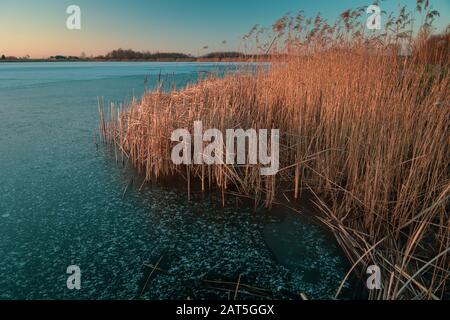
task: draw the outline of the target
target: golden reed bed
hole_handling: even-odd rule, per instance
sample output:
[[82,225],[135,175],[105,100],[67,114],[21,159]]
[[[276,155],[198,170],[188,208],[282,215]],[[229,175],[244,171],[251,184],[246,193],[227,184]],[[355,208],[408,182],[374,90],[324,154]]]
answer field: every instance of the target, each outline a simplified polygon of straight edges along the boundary
[[[324,35],[307,38],[309,31],[297,31],[301,36],[289,34],[284,53],[273,59],[270,70],[262,68],[253,74],[230,74],[221,79],[211,77],[181,90],[163,93],[160,88],[146,92],[142,99],[133,101],[128,107],[110,111],[110,118],[106,120],[102,108],[100,131],[102,138],[115,145],[118,156],[127,159],[149,182],[164,177],[180,176],[185,178],[189,186],[194,179],[199,181],[203,190],[212,189],[222,193],[224,198],[230,192],[255,199],[255,204],[263,204],[268,207],[277,202],[283,202],[294,208],[306,193],[313,196],[315,205],[321,210],[317,218],[332,230],[353,265],[351,271],[364,272],[368,265],[378,265],[382,271],[382,289],[368,292],[370,299],[440,299],[449,297],[450,256],[449,179],[450,122],[448,40],[440,52],[423,52],[425,35],[421,33],[411,41],[414,51],[406,57],[398,54],[399,42],[386,37],[386,42],[362,41],[362,37],[353,33],[344,25],[345,41],[335,35],[324,42]],[[280,129],[280,171],[274,176],[260,176],[259,165],[173,165],[170,156],[174,144],[170,139],[173,130],[183,128],[191,130],[195,120],[201,120],[205,128],[216,128],[224,131],[230,128]],[[289,29],[288,17],[283,28]]]

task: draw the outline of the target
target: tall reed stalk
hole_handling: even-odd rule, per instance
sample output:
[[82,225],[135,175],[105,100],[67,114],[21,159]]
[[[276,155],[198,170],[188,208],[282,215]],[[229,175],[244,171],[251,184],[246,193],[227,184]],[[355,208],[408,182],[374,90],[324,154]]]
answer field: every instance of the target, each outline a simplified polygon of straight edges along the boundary
[[[382,289],[368,292],[371,299],[439,299],[449,297],[450,258],[450,230],[449,209],[450,91],[449,62],[444,50],[438,58],[435,54],[432,64],[423,60],[416,50],[406,56],[400,56],[401,38],[391,33],[369,37],[353,27],[351,22],[358,11],[349,11],[332,27],[318,17],[314,20],[304,18],[300,15],[286,18],[274,26],[275,38],[268,37],[273,58],[270,70],[262,69],[253,74],[231,74],[221,78],[208,78],[178,91],[164,92],[159,87],[119,111],[111,110],[111,118],[105,122],[103,112],[100,131],[104,139],[112,143],[149,182],[161,177],[182,176],[188,179],[199,179],[203,189],[217,189],[225,196],[228,191],[254,198],[256,204],[263,203],[269,208],[274,202],[287,198],[292,202],[301,202],[305,193],[314,194],[314,202],[322,213],[317,218],[332,230],[343,249],[354,265],[350,271],[363,270],[369,265],[378,265],[382,271]],[[280,171],[273,177],[260,176],[259,165],[205,165],[175,166],[170,159],[173,144],[170,139],[173,130],[183,128],[191,130],[195,120],[201,120],[205,128],[216,128],[224,132],[229,128],[280,128]],[[413,49],[421,47],[413,43],[420,39],[411,35],[409,42]],[[395,21],[397,35],[406,27]],[[280,40],[285,48],[280,51]]]

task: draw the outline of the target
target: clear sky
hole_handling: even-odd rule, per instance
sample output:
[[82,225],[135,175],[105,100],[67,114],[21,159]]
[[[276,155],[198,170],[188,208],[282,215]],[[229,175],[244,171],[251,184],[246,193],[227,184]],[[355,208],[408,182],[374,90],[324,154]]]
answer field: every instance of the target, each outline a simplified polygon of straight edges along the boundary
[[[104,54],[119,47],[150,51],[174,51],[195,54],[221,50],[236,50],[240,48],[242,36],[256,24],[269,26],[286,12],[302,9],[309,15],[313,15],[319,11],[327,18],[333,21],[345,9],[371,4],[374,0],[147,0],[0,0],[0,54],[20,56],[28,55],[38,58],[57,54],[68,55],[80,55],[83,51],[88,55]],[[66,8],[73,3],[81,7],[82,30],[71,31],[66,28]],[[431,0],[433,7],[441,12],[441,17],[437,20],[436,27],[442,30],[450,21],[450,0]],[[415,0],[385,0],[382,4],[382,9],[389,11],[396,9],[399,3],[408,5],[411,10],[415,7]],[[201,48],[208,46],[207,51]]]

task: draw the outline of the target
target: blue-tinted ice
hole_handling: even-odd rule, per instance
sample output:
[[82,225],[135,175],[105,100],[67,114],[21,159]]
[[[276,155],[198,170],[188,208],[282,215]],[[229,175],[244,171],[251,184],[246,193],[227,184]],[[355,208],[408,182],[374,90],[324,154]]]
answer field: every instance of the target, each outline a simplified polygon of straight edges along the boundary
[[[183,189],[149,186],[140,191],[136,185],[121,198],[132,173],[116,164],[108,149],[101,146],[97,149],[93,141],[93,131],[98,125],[97,97],[101,96],[110,101],[123,101],[142,94],[145,76],[149,76],[149,86],[155,85],[160,73],[179,87],[196,80],[199,70],[223,70],[234,66],[227,64],[169,63],[12,63],[0,65],[0,299],[127,299],[228,298],[228,292],[205,287],[199,278],[233,281],[241,274],[242,282],[270,291],[275,298],[288,298],[301,292],[312,298],[331,298],[346,271],[344,259],[320,228],[296,219],[290,230],[283,229],[280,218],[265,212],[235,207],[233,198],[226,209],[219,208],[220,200],[208,197],[187,202]],[[71,291],[66,288],[66,268],[73,264],[79,265],[82,272],[82,290]],[[154,272],[143,295],[139,295],[151,269],[143,263],[154,264],[163,255],[160,268],[168,272]],[[290,252],[279,251],[283,247],[292,245]],[[243,292],[238,298],[252,298]]]

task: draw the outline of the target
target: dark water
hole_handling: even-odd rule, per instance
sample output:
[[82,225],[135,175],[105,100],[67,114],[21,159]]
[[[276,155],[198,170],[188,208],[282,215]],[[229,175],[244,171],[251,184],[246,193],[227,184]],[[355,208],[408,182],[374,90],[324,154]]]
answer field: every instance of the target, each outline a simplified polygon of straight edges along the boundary
[[[155,85],[160,73],[165,75],[179,87],[196,80],[200,70],[221,71],[235,67],[224,64],[171,63],[16,63],[0,65],[0,299],[133,299],[228,298],[227,286],[217,285],[213,288],[201,279],[235,281],[241,274],[241,282],[263,289],[272,298],[292,298],[302,292],[311,298],[331,298],[346,271],[345,261],[334,244],[322,230],[293,216],[287,216],[289,223],[282,223],[284,217],[261,211],[256,212],[241,205],[237,210],[233,198],[226,209],[222,209],[214,196],[198,197],[188,202],[184,189],[159,186],[146,186],[140,192],[138,186],[130,187],[123,198],[123,193],[133,173],[118,166],[106,147],[97,149],[93,141],[93,131],[98,125],[97,97],[102,96],[105,100],[120,102],[142,94],[146,75],[150,86]],[[81,290],[69,290],[66,285],[68,265],[78,265],[81,269]],[[151,267],[145,265],[155,264],[162,257],[159,270],[150,277]],[[255,298],[244,292],[239,294],[240,298]]]

